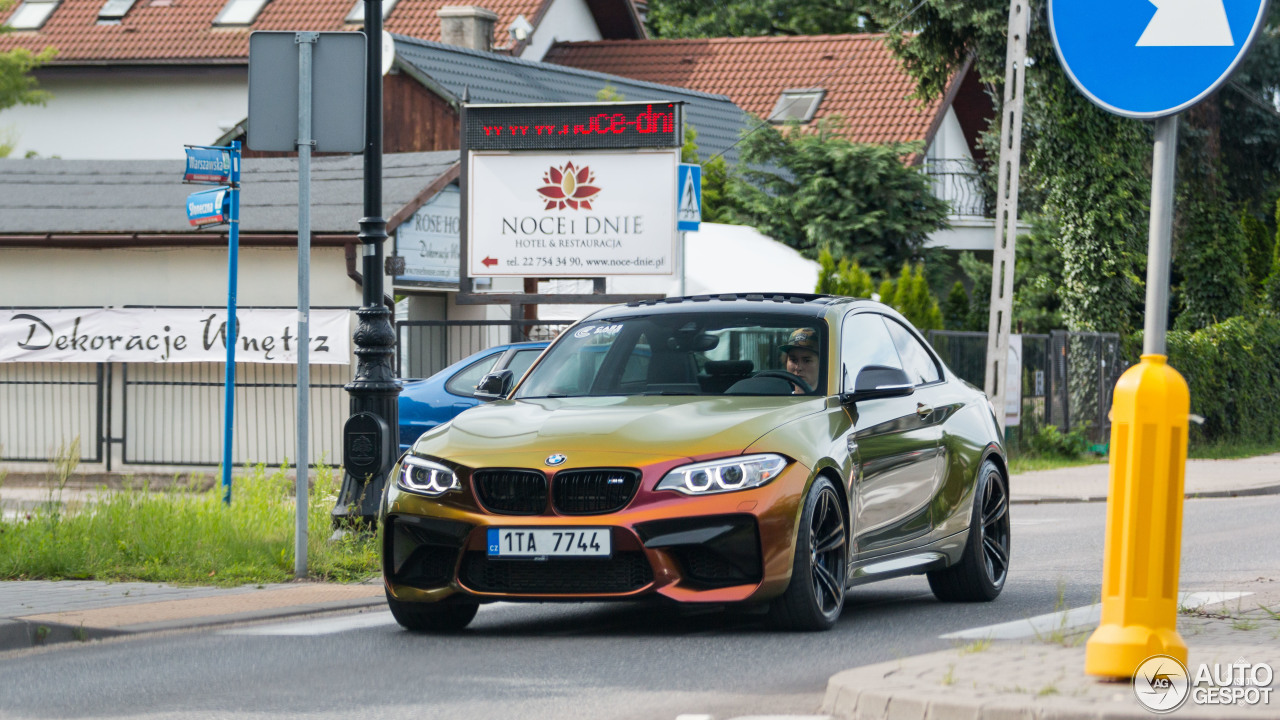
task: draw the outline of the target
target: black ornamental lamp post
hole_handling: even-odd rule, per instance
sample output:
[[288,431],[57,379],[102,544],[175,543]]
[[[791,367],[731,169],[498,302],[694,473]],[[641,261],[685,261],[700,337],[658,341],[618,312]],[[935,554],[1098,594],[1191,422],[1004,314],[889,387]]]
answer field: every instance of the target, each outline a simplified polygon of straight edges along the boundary
[[340,532],[351,529],[372,530],[375,526],[387,475],[396,455],[398,420],[397,397],[400,391],[393,369],[395,335],[391,320],[392,313],[384,301],[383,243],[387,237],[387,220],[382,215],[382,7],[381,0],[364,0],[364,28],[366,35],[366,143],[364,153],[364,215],[358,223],[362,252],[362,307],[357,311],[358,323],[353,337],[357,362],[354,380],[345,386],[350,395],[350,416],[344,428],[343,451],[344,477],[332,516],[334,529]]

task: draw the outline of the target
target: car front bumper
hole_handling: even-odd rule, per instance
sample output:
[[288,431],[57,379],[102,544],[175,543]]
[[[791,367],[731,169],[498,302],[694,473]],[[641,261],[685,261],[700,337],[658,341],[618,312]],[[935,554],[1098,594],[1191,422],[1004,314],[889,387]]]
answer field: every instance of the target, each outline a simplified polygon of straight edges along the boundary
[[[655,595],[682,602],[713,603],[764,601],[781,593],[790,581],[800,503],[812,472],[803,464],[792,462],[778,478],[760,488],[705,496],[687,496],[671,491],[654,492],[651,488],[669,467],[646,468],[639,492],[622,511],[597,515],[504,515],[484,511],[468,486],[446,502],[434,500],[392,486],[388,491],[383,536],[383,575],[389,594],[400,601],[539,601],[628,599]],[[609,528],[613,553],[607,558],[498,559],[487,556],[488,528]]]

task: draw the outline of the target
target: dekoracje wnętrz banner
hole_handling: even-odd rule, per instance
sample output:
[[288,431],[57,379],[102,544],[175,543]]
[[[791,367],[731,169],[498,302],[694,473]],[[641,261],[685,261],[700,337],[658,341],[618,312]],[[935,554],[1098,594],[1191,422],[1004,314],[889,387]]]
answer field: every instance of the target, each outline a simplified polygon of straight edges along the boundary
[[[107,308],[103,309],[17,309],[4,311],[0,318],[0,362],[128,362],[151,363],[193,362],[225,362],[227,333],[226,310],[190,308]],[[295,364],[297,355],[297,310],[240,308],[236,312],[235,359],[239,362]],[[309,317],[309,364],[350,364],[350,310],[313,310]]]

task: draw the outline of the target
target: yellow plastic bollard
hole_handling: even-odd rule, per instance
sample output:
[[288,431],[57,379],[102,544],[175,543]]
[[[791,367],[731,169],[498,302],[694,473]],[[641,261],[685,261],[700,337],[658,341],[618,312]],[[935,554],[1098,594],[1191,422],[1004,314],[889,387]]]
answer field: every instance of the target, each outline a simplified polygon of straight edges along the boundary
[[1187,663],[1187,646],[1176,630],[1177,602],[1189,408],[1189,386],[1163,355],[1145,354],[1138,365],[1126,371],[1117,383],[1113,397],[1110,472],[1103,578],[1101,623],[1087,642],[1085,670],[1089,675],[1130,678],[1144,659],[1156,654],[1165,654]]

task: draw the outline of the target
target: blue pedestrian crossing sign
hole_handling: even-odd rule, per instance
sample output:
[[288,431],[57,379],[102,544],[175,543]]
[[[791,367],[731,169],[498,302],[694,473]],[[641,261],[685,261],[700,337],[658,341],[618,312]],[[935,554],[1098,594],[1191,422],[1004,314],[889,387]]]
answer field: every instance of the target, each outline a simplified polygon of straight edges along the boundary
[[1071,80],[1092,102],[1113,113],[1133,118],[1150,119],[1173,115],[1198,103],[1227,80],[1265,24],[1267,0],[1048,0],[1050,30],[1059,59]]
[[681,163],[678,167],[677,229],[681,231],[696,232],[700,229],[701,215],[701,165]]

